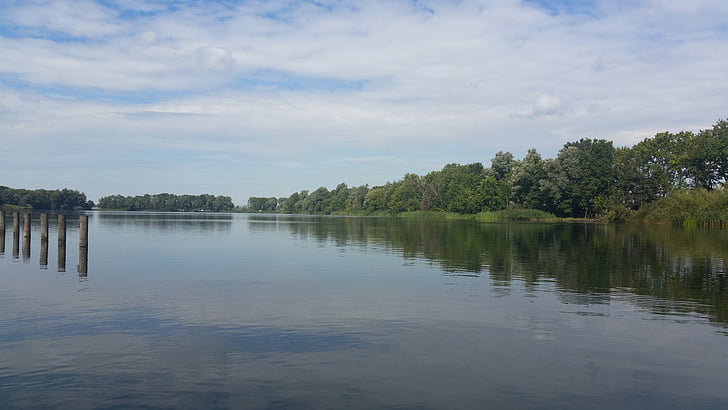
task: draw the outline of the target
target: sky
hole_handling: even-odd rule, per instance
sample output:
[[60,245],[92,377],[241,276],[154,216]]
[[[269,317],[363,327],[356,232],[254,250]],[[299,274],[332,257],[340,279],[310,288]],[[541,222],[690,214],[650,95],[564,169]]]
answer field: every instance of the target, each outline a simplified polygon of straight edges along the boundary
[[659,132],[706,129],[728,116],[728,8],[726,0],[591,0],[367,0],[271,1],[191,0],[0,0],[0,184],[16,188],[78,189],[95,201],[104,196],[163,193],[229,195],[242,206],[250,196],[286,197],[297,191],[346,185],[378,185],[401,179],[405,173],[427,174],[449,163],[489,163],[497,151],[509,151],[519,160],[533,147],[545,158],[554,158],[565,143],[583,138],[604,138],[621,147],[632,145]]

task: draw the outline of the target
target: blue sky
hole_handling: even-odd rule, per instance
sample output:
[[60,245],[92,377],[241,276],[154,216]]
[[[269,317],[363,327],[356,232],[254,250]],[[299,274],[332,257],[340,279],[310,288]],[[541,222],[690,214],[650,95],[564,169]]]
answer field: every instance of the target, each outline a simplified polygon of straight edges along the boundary
[[0,2],[0,185],[29,188],[70,188],[85,191],[90,199],[118,193],[128,195],[163,192],[228,194],[240,205],[250,196],[286,196],[301,189],[334,188],[338,183],[375,185],[399,179],[408,171],[422,175],[450,163],[488,162],[498,150],[510,151],[519,159],[533,146],[545,157],[553,157],[564,143],[584,137],[608,138],[618,145],[631,145],[660,131],[701,130],[728,116],[728,2],[721,0],[668,1],[468,0],[307,1],[13,0]]

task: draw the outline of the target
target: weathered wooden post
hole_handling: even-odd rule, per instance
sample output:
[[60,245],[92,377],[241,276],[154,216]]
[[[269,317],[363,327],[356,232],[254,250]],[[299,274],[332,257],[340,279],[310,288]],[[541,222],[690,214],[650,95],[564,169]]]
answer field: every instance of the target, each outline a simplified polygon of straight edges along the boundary
[[79,234],[80,241],[79,242],[79,246],[84,248],[88,248],[88,215],[80,215],[79,222],[80,233]]
[[79,277],[86,277],[88,269],[88,248],[80,247],[79,250],[79,260],[78,271]]
[[19,212],[13,212],[13,246],[12,253],[14,258],[17,258],[19,254]]
[[5,249],[5,212],[2,210],[0,210],[0,255],[4,255]]
[[47,239],[43,240],[41,240],[40,259],[39,264],[40,262],[40,268],[43,269],[47,269],[48,261],[48,246],[49,244]]
[[79,226],[80,230],[79,237],[79,260],[78,271],[79,277],[87,277],[88,249],[88,215],[81,215],[79,221]]
[[23,234],[24,238],[30,238],[31,234],[31,214],[29,213],[24,213],[23,218]]
[[59,214],[58,217],[58,239],[59,245],[62,241],[65,245],[66,237],[66,228],[65,215]]
[[47,269],[48,261],[48,213],[41,213],[40,216],[41,245],[40,256],[40,267],[43,269]]
[[48,239],[48,214],[46,213],[41,213],[40,216],[41,241],[47,241]]
[[58,214],[58,245],[57,268],[58,272],[66,272],[66,228],[65,215]]
[[23,218],[23,260],[29,260],[30,258],[31,222],[31,217],[30,213],[24,213]]
[[13,212],[13,231],[15,235],[19,234],[19,213],[17,212]]

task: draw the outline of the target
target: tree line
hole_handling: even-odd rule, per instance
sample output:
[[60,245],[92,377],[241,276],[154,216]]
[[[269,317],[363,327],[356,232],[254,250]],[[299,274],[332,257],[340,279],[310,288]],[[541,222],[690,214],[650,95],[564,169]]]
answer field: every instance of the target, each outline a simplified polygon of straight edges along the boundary
[[166,193],[162,193],[152,195],[148,194],[137,196],[130,196],[114,195],[100,198],[98,206],[103,209],[138,211],[158,211],[181,212],[203,211],[218,212],[231,211],[234,207],[232,200],[229,196],[216,196],[207,194],[197,195],[178,195]]
[[466,214],[515,208],[537,209],[562,217],[592,218],[606,215],[615,219],[668,196],[677,191],[694,190],[712,191],[723,188],[728,177],[728,121],[720,120],[711,128],[697,132],[659,133],[630,147],[614,147],[613,142],[603,139],[585,138],[565,144],[555,158],[544,158],[532,147],[522,159],[517,159],[509,152],[500,151],[492,158],[489,168],[477,163],[463,165],[453,163],[423,176],[408,173],[400,180],[373,187],[366,186],[350,187],[343,183],[332,190],[321,187],[312,192],[305,190],[293,193],[287,198],[251,197],[248,202],[248,211],[316,214],[345,213],[398,213],[408,211],[445,211]]
[[91,209],[95,204],[87,199],[84,193],[66,188],[53,190],[39,189],[34,190],[10,188],[5,186],[0,186],[0,206],[10,206],[41,210],[80,210]]

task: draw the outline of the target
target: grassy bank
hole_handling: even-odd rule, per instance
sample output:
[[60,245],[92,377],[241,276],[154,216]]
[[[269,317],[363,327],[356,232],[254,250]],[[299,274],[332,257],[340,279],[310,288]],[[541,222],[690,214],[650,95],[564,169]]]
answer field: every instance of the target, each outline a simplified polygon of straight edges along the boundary
[[710,191],[702,189],[676,192],[666,197],[644,206],[634,214],[632,220],[636,222],[659,223],[668,223],[685,227],[728,227],[728,191],[724,188],[718,190]]
[[532,209],[506,209],[506,210],[487,212],[481,212],[476,215],[476,219],[480,221],[539,221],[560,222],[565,220],[552,214],[544,211]]
[[6,212],[6,213],[15,212],[22,212],[28,209],[22,206],[21,206],[6,204],[2,204],[4,205],[0,205],[0,210],[2,210]]

